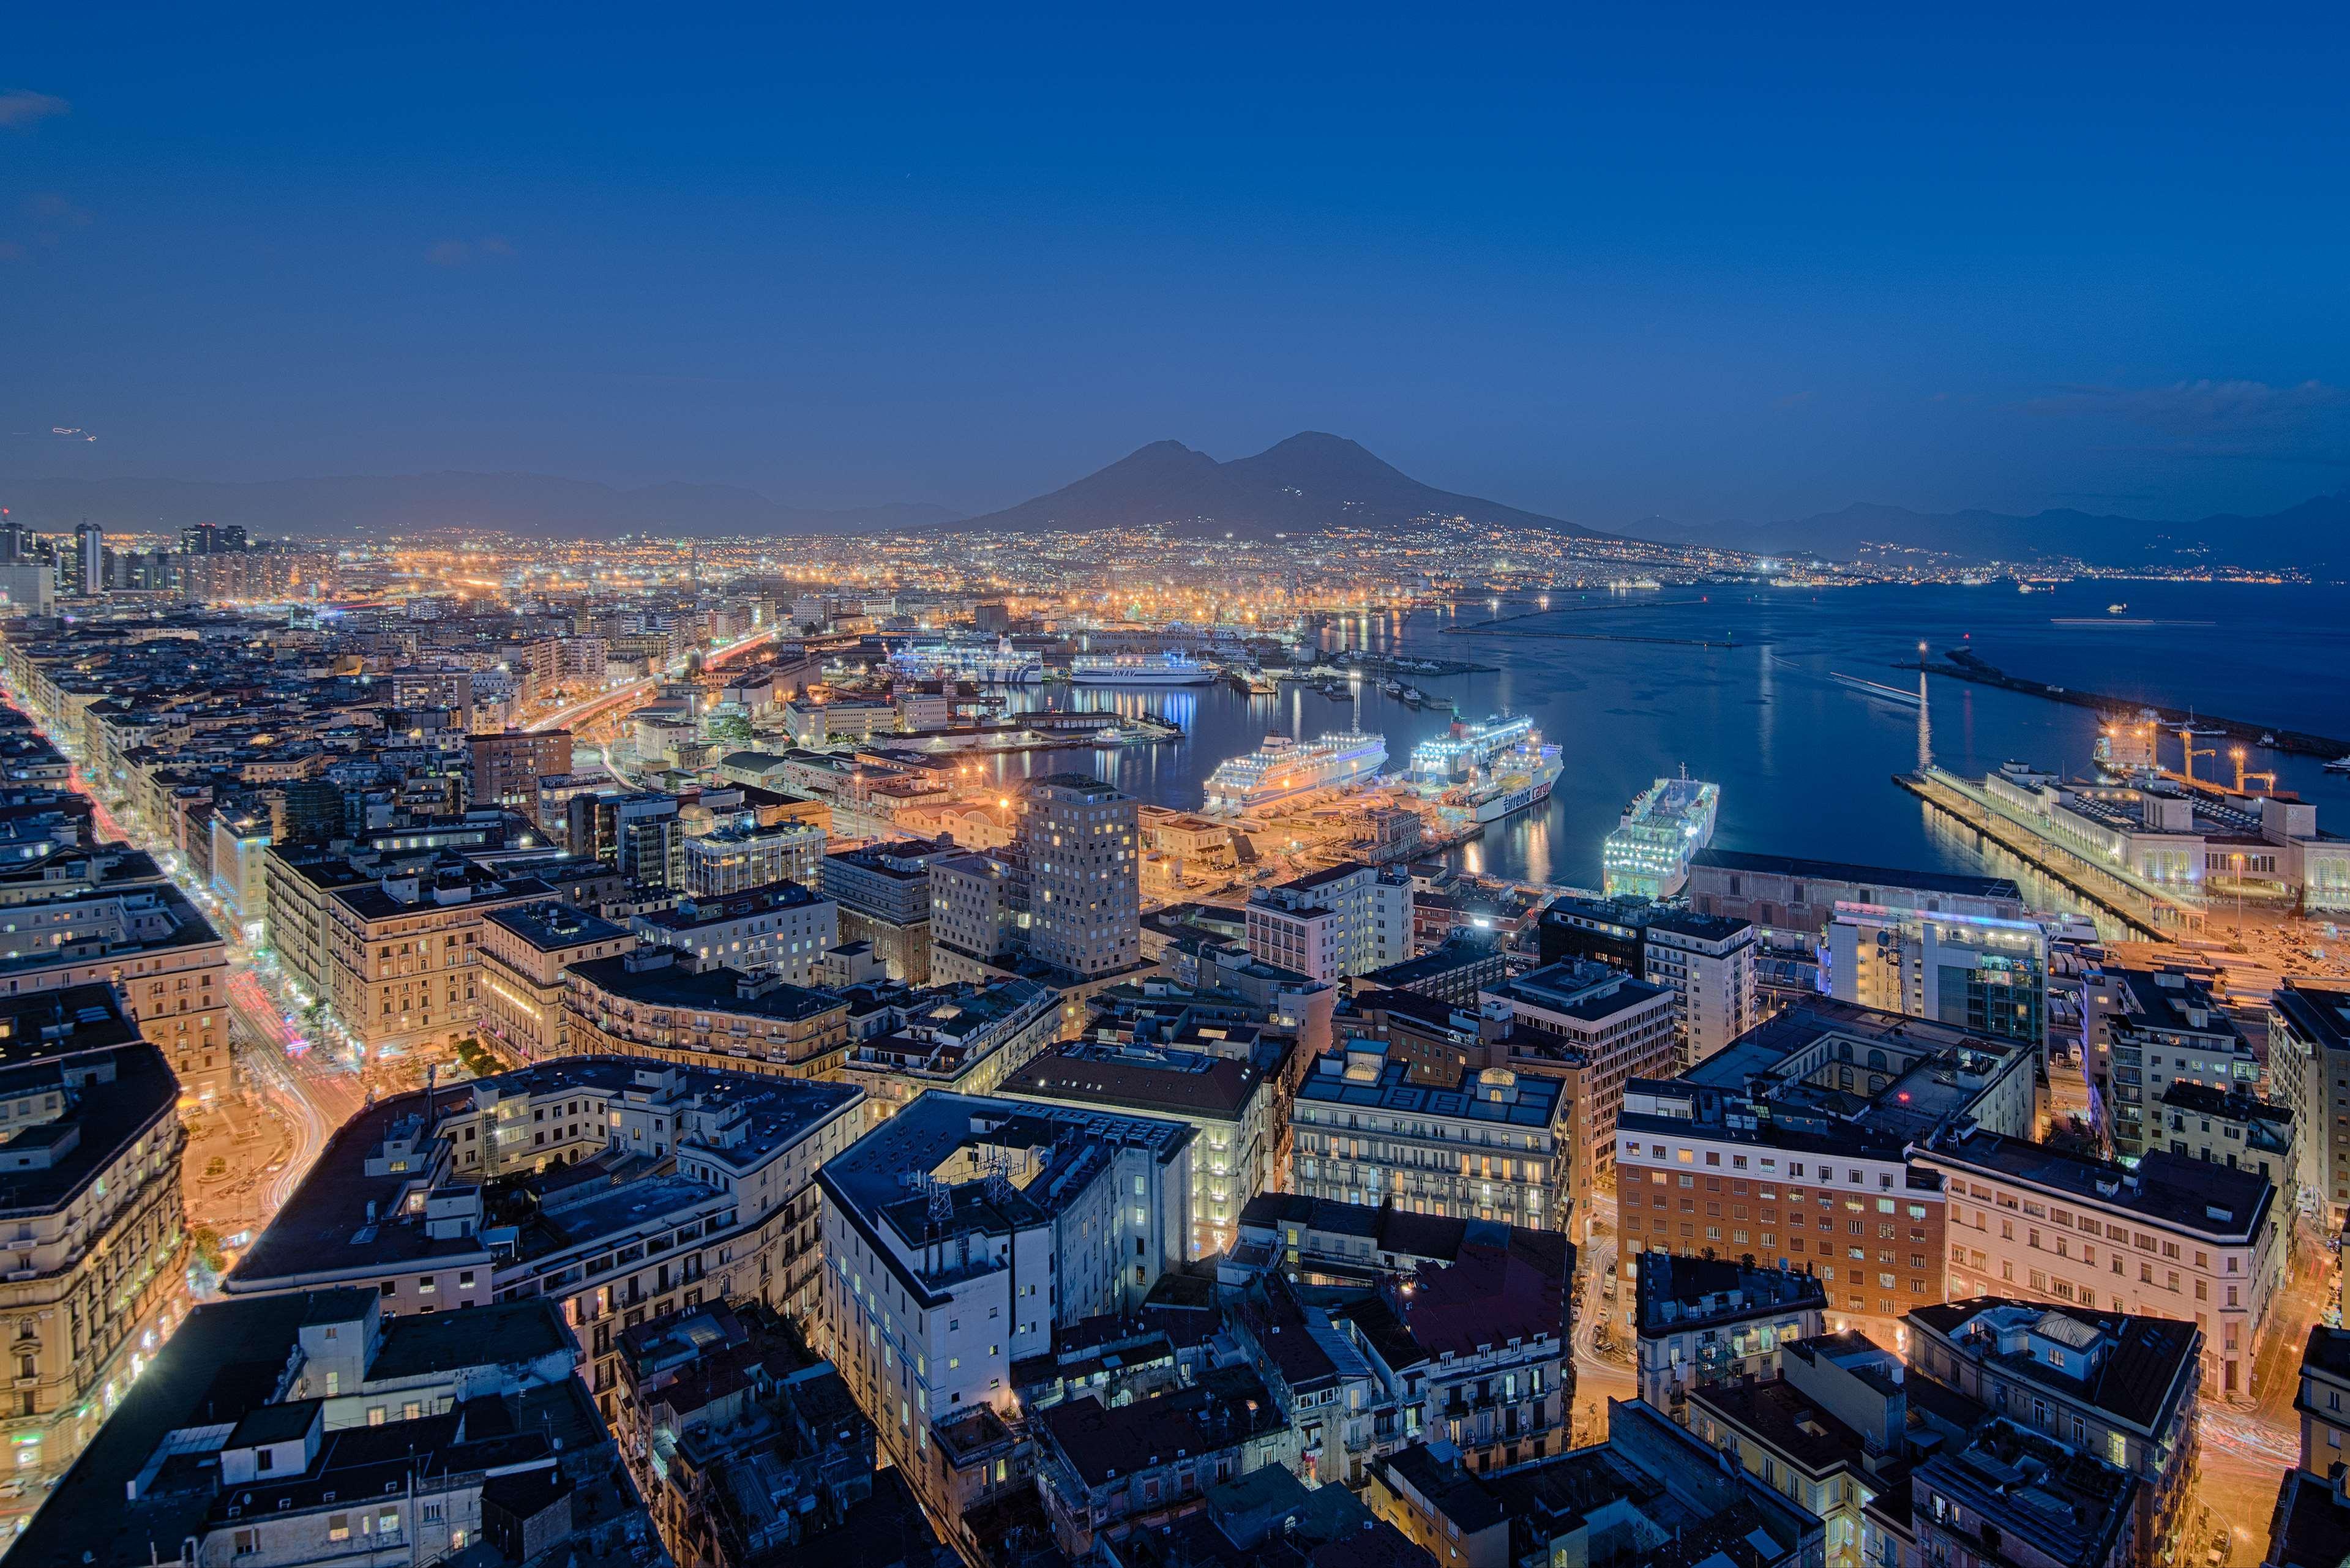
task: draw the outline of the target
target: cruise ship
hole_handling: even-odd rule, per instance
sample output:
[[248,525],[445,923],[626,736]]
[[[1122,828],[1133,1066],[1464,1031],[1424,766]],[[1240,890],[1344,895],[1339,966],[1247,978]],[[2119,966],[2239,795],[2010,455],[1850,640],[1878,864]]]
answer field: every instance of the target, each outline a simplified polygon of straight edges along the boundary
[[1071,660],[1071,679],[1076,684],[1132,686],[1198,685],[1212,683],[1216,676],[1215,667],[1179,652],[1079,655]]
[[1423,742],[1413,750],[1409,777],[1415,789],[1458,808],[1481,824],[1492,823],[1547,799],[1563,769],[1560,747],[1543,742],[1531,720],[1521,716],[1496,715],[1482,722],[1456,721],[1448,734]]
[[910,680],[959,679],[991,684],[1035,684],[1043,680],[1043,662],[1035,655],[1015,650],[1008,639],[996,643],[952,642],[911,643],[892,651],[888,659],[894,673]]
[[1388,754],[1384,737],[1372,732],[1329,732],[1307,743],[1282,735],[1267,735],[1259,750],[1222,763],[1210,776],[1205,786],[1205,809],[1211,813],[1241,815],[1261,810],[1268,805],[1323,789],[1370,780],[1385,763]]
[[1687,885],[1689,858],[1711,842],[1721,793],[1718,784],[1688,779],[1685,769],[1679,778],[1659,778],[1627,806],[1618,826],[1603,842],[1604,890],[1608,897],[1669,898]]

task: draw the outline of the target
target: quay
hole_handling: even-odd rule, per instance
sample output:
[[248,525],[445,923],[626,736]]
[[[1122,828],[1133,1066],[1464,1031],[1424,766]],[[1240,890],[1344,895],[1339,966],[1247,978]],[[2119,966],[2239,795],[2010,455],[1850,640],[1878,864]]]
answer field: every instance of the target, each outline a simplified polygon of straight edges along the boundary
[[2187,724],[2224,732],[2230,739],[2286,753],[2319,756],[2330,761],[2350,754],[2350,740],[2323,736],[2246,721],[2223,718],[2113,695],[2073,689],[2008,674],[1965,649],[1953,649],[1947,652],[1944,661],[1916,660],[1897,667],[1971,682],[2104,712],[2135,712],[2142,707],[2154,712],[2162,725],[2173,728]]
[[1525,615],[1496,618],[1443,628],[1442,635],[1485,635],[1539,638],[1567,640],[1587,640],[1731,649],[1740,646],[1735,640],[1606,632],[1582,632],[1546,628],[1533,628],[1513,624],[1532,618]]
[[2002,815],[1981,791],[1936,766],[1923,772],[1894,774],[1891,782],[1975,835],[1978,841],[1994,844],[2061,885],[2134,936],[2166,941],[2203,922],[2201,908],[2157,895]]

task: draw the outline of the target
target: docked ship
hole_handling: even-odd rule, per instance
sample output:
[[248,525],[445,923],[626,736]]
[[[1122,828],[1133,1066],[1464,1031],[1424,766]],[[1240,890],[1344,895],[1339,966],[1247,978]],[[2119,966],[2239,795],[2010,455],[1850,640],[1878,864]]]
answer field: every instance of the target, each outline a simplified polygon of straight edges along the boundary
[[1328,732],[1307,743],[1284,735],[1267,735],[1259,750],[1222,762],[1205,784],[1205,809],[1212,814],[1244,815],[1312,792],[1370,780],[1386,763],[1388,753],[1384,737],[1374,732]]
[[1456,721],[1447,734],[1422,742],[1413,751],[1408,777],[1412,787],[1463,812],[1481,824],[1490,824],[1547,799],[1563,768],[1560,747],[1543,743],[1530,719],[1521,716],[1496,715],[1482,722]]
[[1211,684],[1216,678],[1215,667],[1180,652],[1078,655],[1071,660],[1071,680],[1078,685],[1155,686]]
[[1605,893],[1609,897],[1669,898],[1687,885],[1689,859],[1711,841],[1721,795],[1718,784],[1688,779],[1685,770],[1679,778],[1659,778],[1627,807],[1617,828],[1604,839],[1602,855]]
[[911,643],[897,649],[888,656],[892,672],[910,680],[957,679],[989,684],[1035,684],[1043,680],[1043,662],[1035,655],[1015,650],[1008,639],[994,643],[971,642]]

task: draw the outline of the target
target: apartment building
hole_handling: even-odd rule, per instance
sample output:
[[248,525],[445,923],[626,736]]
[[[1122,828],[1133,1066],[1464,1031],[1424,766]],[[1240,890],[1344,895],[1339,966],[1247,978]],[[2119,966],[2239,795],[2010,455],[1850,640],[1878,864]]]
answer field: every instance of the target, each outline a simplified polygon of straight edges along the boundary
[[494,909],[485,913],[479,944],[480,1033],[484,1038],[524,1064],[574,1054],[565,1000],[564,970],[575,963],[623,955],[636,949],[639,938],[617,924],[565,901],[546,900]]
[[1154,1044],[1070,1042],[1044,1052],[1002,1079],[995,1092],[1006,1097],[1082,1110],[1107,1110],[1180,1120],[1196,1131],[1191,1152],[1191,1231],[1184,1254],[1192,1260],[1222,1252],[1234,1235],[1243,1209],[1268,1183],[1274,1158],[1276,1123],[1288,1106],[1281,1088],[1295,1043],[1241,1027],[1224,1034]]
[[161,882],[17,904],[0,912],[0,973],[13,996],[104,983],[117,986],[141,1035],[162,1052],[189,1104],[203,1104],[233,1093],[234,1076],[227,1028],[225,947],[214,927],[177,888]]
[[491,804],[518,807],[527,811],[536,808],[540,779],[567,776],[572,773],[573,737],[567,730],[528,732],[509,730],[499,733],[475,734],[470,737],[471,801],[477,805]]
[[328,943],[326,1000],[335,1018],[367,1055],[457,1042],[474,1029],[481,1009],[479,950],[484,919],[492,909],[543,901],[551,889],[535,877],[507,881],[463,862],[396,871],[328,891],[323,898]]
[[1683,1065],[1720,1051],[1759,1020],[1756,983],[1757,933],[1745,919],[1701,914],[1683,906],[1633,899],[1593,899],[1567,897],[1555,900],[1544,913],[1537,929],[1541,955],[1545,965],[1569,959],[1600,961],[1670,990],[1675,997],[1675,1027]]
[[826,1268],[816,1339],[879,1433],[881,1446],[951,1543],[973,1559],[985,1551],[965,1521],[972,1507],[1009,1485],[1033,1485],[1010,1474],[1015,1445],[1005,1421],[1017,1414],[1013,1363],[1050,1350],[1056,1330],[1091,1315],[1134,1311],[1186,1249],[1192,1130],[1181,1123],[931,1092],[876,1128],[818,1171]]
[[1063,1033],[1059,992],[1033,981],[1016,978],[915,988],[895,984],[851,988],[852,1042],[840,1067],[840,1078],[863,1089],[868,1127],[896,1115],[925,1093],[937,1089],[967,1095],[990,1095]]
[[1042,963],[1087,979],[1124,971],[1139,964],[1139,904],[1136,800],[1090,774],[1062,773],[1030,780],[1018,799],[1018,852],[1027,880],[1027,951]]
[[471,1554],[508,1561],[591,1560],[599,1532],[647,1529],[632,1499],[608,1483],[618,1457],[570,1372],[574,1350],[555,1309],[536,1300],[485,1306],[461,1317],[389,1317],[372,1291],[355,1287],[199,1305],[11,1550],[19,1563],[47,1568],[153,1568],[164,1539],[177,1542],[168,1559],[190,1568],[322,1568],[355,1563],[442,1562]]
[[2327,1568],[2350,1554],[2350,1496],[2345,1496],[2339,1474],[2350,1436],[2350,1329],[2313,1326],[2300,1362],[2296,1408],[2302,1417],[2298,1464],[2284,1474],[2271,1521],[2268,1547],[2262,1562],[2271,1568]]
[[1921,1140],[1918,1168],[1940,1181],[1948,1195],[1950,1296],[2002,1295],[2106,1311],[2192,1321],[2201,1334],[2205,1392],[2235,1399],[2250,1393],[2250,1355],[2282,1267],[2282,1244],[2271,1220],[2276,1189],[2259,1174],[2158,1151],[2147,1154],[2134,1169],[1977,1128]]
[[785,881],[724,895],[699,895],[682,898],[671,908],[631,916],[630,927],[642,943],[671,948],[692,956],[701,966],[723,965],[754,973],[773,973],[795,987],[816,985],[825,954],[840,942],[838,906],[799,883]]
[[847,1002],[833,992],[794,986],[774,972],[752,973],[722,965],[701,969],[696,959],[664,946],[640,946],[626,954],[573,963],[564,973],[570,1042],[581,1054],[655,1059],[673,1064],[791,1077],[838,1079],[848,1043]]
[[2020,1426],[2027,1427],[2138,1478],[2136,1562],[2152,1564],[2176,1535],[2199,1467],[2201,1374],[2200,1334],[2186,1321],[1991,1296],[1920,1308],[1908,1316],[1909,1365]]
[[823,826],[785,821],[770,826],[754,824],[724,826],[686,840],[683,846],[683,888],[696,898],[725,897],[787,881],[814,887],[821,874],[828,835]]
[[2096,1094],[2093,1103],[2116,1156],[2130,1157],[2167,1146],[2159,1104],[2169,1085],[2181,1081],[2225,1092],[2251,1091],[2261,1077],[2261,1064],[2241,1026],[2220,1007],[2202,980],[2174,970],[2148,971],[2101,965],[2084,972],[2082,989],[2086,1070]]
[[1440,1089],[1412,1084],[1404,1063],[1390,1060],[1383,1043],[1357,1039],[1315,1060],[1292,1107],[1292,1192],[1356,1204],[1390,1202],[1411,1212],[1507,1221],[1538,1229],[1565,1230],[1570,1199],[1564,1131],[1564,1089],[1556,1081],[1497,1066],[1464,1074],[1455,1085]]
[[819,1259],[811,1183],[816,1166],[850,1146],[861,1127],[858,1092],[847,1086],[623,1059],[569,1057],[436,1091],[395,1096],[369,1106],[336,1132],[303,1182],[223,1284],[231,1298],[352,1286],[377,1290],[386,1314],[443,1314],[525,1296],[555,1302],[584,1354],[582,1374],[608,1419],[616,1409],[618,1334],[635,1323],[702,1302],[751,1299],[805,1316]]
[[0,1423],[15,1463],[0,1482],[0,1524],[19,1527],[100,1428],[186,1311],[186,1228],[182,1183],[185,1136],[175,1109],[182,1092],[161,1054],[126,1017],[106,984],[87,984],[0,999],[0,1217],[5,1223],[0,1301],[13,1384]]
[[2321,1204],[2328,1233],[2337,1233],[2350,1218],[2350,988],[2303,980],[2279,984],[2269,1003],[2269,1051],[2272,1096],[2292,1108],[2300,1130],[2296,1141],[2296,1173],[2300,1190]]
[[907,839],[827,854],[820,871],[820,892],[837,905],[840,940],[869,942],[891,978],[917,986],[931,983],[931,865],[933,860],[959,853],[952,845]]
[[1827,1286],[1816,1274],[1796,1270],[1752,1265],[1734,1259],[1680,1255],[1653,1251],[1642,1253],[1635,1282],[1634,1301],[1621,1320],[1635,1342],[1638,1398],[1686,1425],[1690,1395],[1713,1386],[1769,1381],[1778,1377],[1783,1346],[1826,1332]]
[[1411,878],[1407,869],[1347,862],[1276,886],[1256,888],[1249,896],[1246,910],[1247,940],[1251,955],[1328,984],[1410,959],[1414,951]]
[[1944,1299],[1945,1195],[1940,1174],[1912,1163],[1911,1146],[1942,1128],[1963,1124],[2028,1136],[2037,1117],[2036,1051],[1823,998],[1807,1008],[1783,1012],[1677,1080],[1638,1080],[1628,1085],[1618,1127],[1617,1198],[1625,1250],[1637,1262],[1651,1251],[1725,1257],[1819,1274],[1835,1324],[1862,1319],[1889,1344],[1904,1313]]

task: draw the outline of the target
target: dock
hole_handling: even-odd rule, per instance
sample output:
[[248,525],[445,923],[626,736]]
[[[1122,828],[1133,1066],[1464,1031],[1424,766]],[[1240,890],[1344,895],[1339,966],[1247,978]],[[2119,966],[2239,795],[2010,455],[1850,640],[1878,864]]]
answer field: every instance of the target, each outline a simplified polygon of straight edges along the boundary
[[2350,740],[2319,735],[2252,722],[2213,716],[2120,696],[2074,689],[2008,674],[1965,649],[1950,649],[1942,661],[1918,660],[1896,667],[1997,688],[2104,713],[2134,714],[2141,709],[2151,709],[2161,726],[2173,729],[2186,725],[2223,732],[2230,740],[2292,754],[2318,756],[2329,761],[2350,754]]
[[1733,640],[1625,633],[1570,631],[1557,628],[1527,627],[1516,624],[1534,618],[1529,615],[1501,618],[1443,628],[1441,635],[1453,636],[1482,635],[1538,638],[1565,640],[1581,640],[1731,649],[1741,646]]
[[1993,844],[2064,888],[2135,936],[2166,941],[2202,923],[2201,909],[2174,900],[2158,898],[2115,873],[2002,815],[1962,782],[1935,767],[1925,772],[1893,774],[1891,782],[1974,835],[1978,845]]

